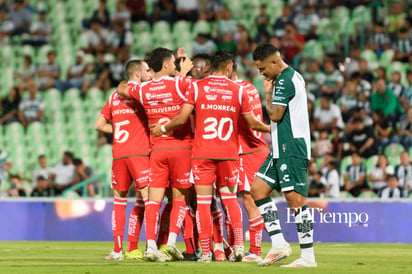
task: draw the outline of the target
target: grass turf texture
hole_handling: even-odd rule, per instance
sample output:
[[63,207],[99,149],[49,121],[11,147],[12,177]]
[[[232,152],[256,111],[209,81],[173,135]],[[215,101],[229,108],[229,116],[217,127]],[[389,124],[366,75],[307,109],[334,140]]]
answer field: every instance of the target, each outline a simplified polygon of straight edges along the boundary
[[[152,263],[136,261],[104,261],[103,257],[107,255],[112,248],[112,243],[108,242],[0,242],[0,273],[98,273],[125,273],[129,272],[149,274],[154,273],[176,273],[180,274],[187,273],[212,273],[216,274],[223,273],[227,274],[236,273],[271,273],[275,272],[294,273],[350,273],[412,273],[412,245],[400,244],[357,244],[335,243],[321,243],[314,245],[318,264],[318,269],[281,269],[279,265],[291,262],[299,256],[300,252],[298,244],[292,244],[293,252],[292,256],[274,265],[267,267],[258,267],[253,263],[243,263],[213,262],[209,264],[202,264],[195,262],[184,262]],[[263,243],[262,250],[264,256],[270,248],[270,243]],[[179,248],[184,251],[184,245],[179,242]],[[139,246],[144,247],[144,243]]]

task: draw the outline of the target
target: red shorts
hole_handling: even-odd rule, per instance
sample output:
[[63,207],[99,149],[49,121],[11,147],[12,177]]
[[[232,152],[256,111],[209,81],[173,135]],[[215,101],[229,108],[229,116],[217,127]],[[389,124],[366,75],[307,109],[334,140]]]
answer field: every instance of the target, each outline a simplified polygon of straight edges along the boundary
[[136,190],[144,187],[148,185],[149,181],[150,170],[149,165],[149,156],[132,156],[113,160],[112,167],[112,188],[119,191],[128,191],[131,184],[135,181],[135,186]]
[[192,170],[194,178],[195,185],[212,185],[216,180],[216,187],[225,186],[233,187],[237,185],[239,176],[239,161],[231,160],[223,160],[201,159],[193,159],[192,162]]
[[250,192],[252,183],[257,172],[269,154],[269,150],[263,150],[257,151],[252,153],[240,155],[240,164],[239,179],[238,192],[245,191]]
[[149,187],[166,188],[170,186],[176,188],[181,188],[185,189],[191,187],[190,178],[191,156],[191,149],[164,149],[162,150],[155,150],[151,152],[150,158],[151,178],[151,182],[149,183]]

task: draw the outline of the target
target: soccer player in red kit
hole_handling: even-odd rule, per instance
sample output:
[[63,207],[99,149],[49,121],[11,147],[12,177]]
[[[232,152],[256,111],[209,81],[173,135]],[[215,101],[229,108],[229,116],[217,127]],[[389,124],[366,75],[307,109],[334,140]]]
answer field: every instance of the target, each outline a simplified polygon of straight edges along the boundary
[[[245,255],[242,261],[249,262],[257,262],[261,260],[261,251],[262,231],[264,227],[264,222],[254,201],[250,194],[251,185],[257,172],[269,153],[269,148],[264,138],[264,134],[260,132],[251,129],[243,117],[239,117],[239,144],[240,166],[238,192],[243,194],[243,198],[244,206],[247,212],[249,219],[250,249]],[[236,68],[231,78],[236,83],[243,87],[244,91],[247,95],[254,115],[258,120],[263,121],[263,115],[261,102],[259,93],[255,87],[250,82],[243,80],[238,80]]]
[[243,235],[241,211],[236,197],[239,172],[238,137],[238,124],[239,116],[243,115],[249,126],[253,129],[266,132],[270,131],[269,127],[254,117],[248,99],[247,94],[243,92],[243,88],[227,78],[233,73],[233,55],[226,51],[218,51],[213,58],[212,63],[213,74],[197,82],[193,82],[189,90],[186,94],[186,102],[178,115],[168,123],[152,125],[152,135],[157,136],[168,133],[187,123],[191,113],[195,109],[195,133],[192,151],[192,171],[194,176],[197,199],[197,210],[196,214],[199,232],[199,237],[202,248],[202,255],[201,262],[211,262],[210,241],[210,234],[211,206],[213,190],[213,183],[216,179],[216,185],[219,190],[223,204],[229,216],[234,234],[235,258],[239,262],[243,256]]
[[[149,200],[147,204],[145,217],[146,225],[147,248],[145,258],[151,261],[165,261],[166,257],[159,251],[156,244],[157,228],[160,207],[167,187],[171,186],[173,200],[170,221],[169,235],[166,250],[169,256],[176,260],[182,260],[183,256],[176,246],[176,239],[184,220],[186,208],[186,195],[190,186],[189,180],[191,163],[191,127],[189,121],[180,128],[158,137],[151,137],[151,152],[150,157],[151,179],[149,186]],[[164,48],[157,48],[150,54],[148,62],[155,74],[153,80],[142,85],[138,88],[119,86],[119,93],[124,96],[131,97],[139,101],[145,110],[151,124],[159,123],[163,124],[168,122],[178,114],[184,103],[186,90],[191,83],[184,77],[169,77],[175,74],[175,58],[172,51]],[[181,74],[185,76],[192,66],[191,60],[187,58],[181,63]]]
[[[144,216],[145,206],[148,196],[148,186],[150,172],[149,163],[149,133],[148,120],[143,108],[139,103],[134,100],[120,96],[116,90],[109,98],[95,124],[95,129],[105,133],[114,133],[113,143],[112,186],[114,194],[114,202],[112,214],[112,226],[114,238],[114,250],[104,259],[111,260],[123,260],[124,258],[122,243],[125,223],[125,212],[129,188],[134,181],[136,188],[136,203],[129,217],[128,240],[129,242],[126,254],[126,259],[143,259],[143,253],[139,250],[137,245]],[[139,86],[141,82],[150,80],[149,66],[146,62],[138,60],[131,60],[126,65],[126,72],[128,80],[127,86],[134,87]]]

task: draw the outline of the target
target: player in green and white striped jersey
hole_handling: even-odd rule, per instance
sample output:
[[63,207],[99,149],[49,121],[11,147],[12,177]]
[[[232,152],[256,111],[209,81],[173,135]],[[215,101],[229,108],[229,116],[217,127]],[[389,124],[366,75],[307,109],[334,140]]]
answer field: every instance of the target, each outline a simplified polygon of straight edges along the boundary
[[256,48],[253,54],[253,58],[260,73],[265,76],[264,84],[267,112],[271,120],[271,131],[273,148],[271,153],[258,172],[252,185],[251,194],[264,220],[266,228],[272,240],[272,248],[264,260],[258,263],[259,267],[269,265],[287,257],[291,254],[290,246],[284,239],[278,217],[276,205],[269,196],[273,189],[283,193],[291,209],[293,210],[297,227],[300,246],[302,251],[301,257],[285,267],[317,267],[313,249],[313,222],[311,214],[308,208],[306,199],[308,191],[307,174],[307,165],[310,158],[310,134],[305,83],[301,75],[283,61],[277,48],[270,44],[265,44]]

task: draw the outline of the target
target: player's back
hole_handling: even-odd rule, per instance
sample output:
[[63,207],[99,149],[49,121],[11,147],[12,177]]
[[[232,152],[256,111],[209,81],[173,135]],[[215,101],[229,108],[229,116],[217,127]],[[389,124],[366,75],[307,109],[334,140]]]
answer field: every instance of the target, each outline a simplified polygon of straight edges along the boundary
[[[116,90],[109,98],[105,106],[102,111],[102,114],[106,120],[110,121],[111,119],[113,126],[113,159],[137,155],[141,156],[145,156],[149,154],[149,134],[148,119],[140,103],[133,99],[121,97]],[[135,83],[127,83],[130,85],[135,85]]]
[[[238,126],[239,115],[244,111],[242,104],[246,97],[243,93],[243,88],[227,78],[222,76],[210,76],[192,84],[191,93],[192,91],[195,107],[195,135],[193,145],[193,158],[204,158],[226,160],[238,160]],[[249,113],[251,108],[248,108]]]
[[[239,154],[245,154],[264,149],[268,149],[263,133],[251,129],[242,115],[241,115],[239,119]],[[244,80],[238,80],[234,82],[243,87],[243,91],[248,97],[249,103],[251,106],[254,115],[258,120],[263,121],[263,117],[262,106],[259,93],[255,87],[249,82]]]
[[[161,78],[144,83],[141,87],[139,93],[140,101],[144,108],[148,117],[150,124],[160,123],[161,124],[165,124],[176,116],[180,111],[185,101],[184,93],[190,84],[185,77],[178,77],[174,78],[170,77],[161,77]],[[190,148],[191,144],[191,128],[189,122],[179,128],[175,129],[171,135],[166,135],[158,137],[151,137],[151,143],[152,149],[167,148],[179,147]]]

